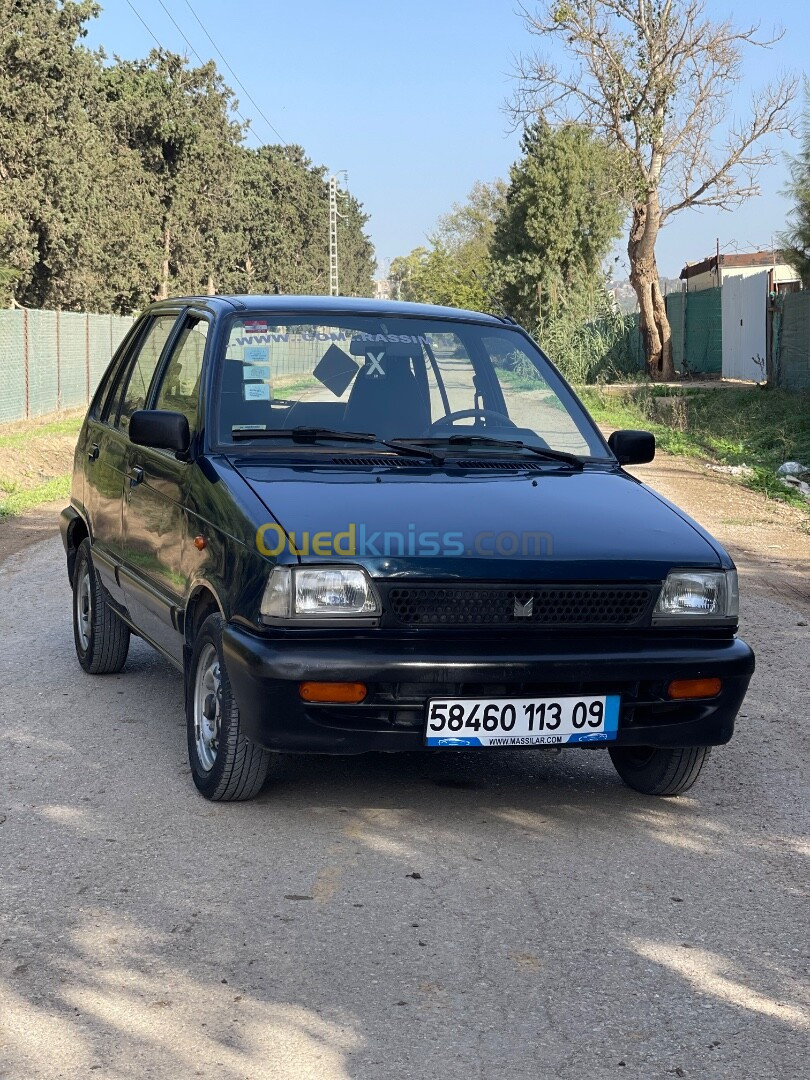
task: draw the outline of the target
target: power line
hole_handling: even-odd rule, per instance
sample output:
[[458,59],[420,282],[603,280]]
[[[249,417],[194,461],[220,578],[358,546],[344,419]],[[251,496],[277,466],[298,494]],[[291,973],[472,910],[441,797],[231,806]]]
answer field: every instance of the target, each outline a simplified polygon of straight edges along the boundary
[[[241,86],[248,98],[260,114],[268,126],[278,137],[286,148],[289,145],[271,123],[241,82],[196,14],[190,3],[186,0],[186,4],[237,83]],[[168,54],[169,52],[134,5],[131,0],[126,0],[128,5],[154,41],[161,52]],[[158,1],[178,31],[188,47],[200,63],[205,63],[166,7],[162,0]],[[288,195],[286,200],[295,207],[301,215],[303,221],[308,214],[297,200]],[[243,116],[239,110],[232,106],[236,114],[242,121],[248,130],[252,130],[251,122]]]
[[192,6],[189,0],[184,1],[192,14],[230,73],[269,128],[280,140],[283,145],[288,145],[284,138],[271,122],[244,85],[221,51]]
[[[162,0],[157,0],[177,30],[192,53],[200,64],[204,66],[205,62],[201,57],[174,18],[171,13]],[[128,4],[163,52],[168,52],[131,2],[131,0],[127,0]],[[253,130],[252,125],[250,120],[243,116],[241,112],[234,106],[232,106],[234,111],[245,126],[247,130]]]
[[130,0],[126,0],[128,5],[158,46],[158,48],[165,52],[166,51],[159,40],[156,36]]

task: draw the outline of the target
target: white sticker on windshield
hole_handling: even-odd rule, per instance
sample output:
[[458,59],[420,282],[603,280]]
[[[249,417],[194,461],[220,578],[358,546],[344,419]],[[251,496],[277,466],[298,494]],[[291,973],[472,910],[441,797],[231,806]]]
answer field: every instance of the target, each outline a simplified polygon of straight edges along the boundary
[[270,400],[270,386],[266,383],[245,383],[243,387],[245,400],[248,401]]
[[251,365],[246,364],[243,368],[243,381],[270,381],[270,370],[269,366]]
[[244,347],[243,354],[243,358],[245,363],[267,362],[269,358],[269,347],[265,345],[250,345]]

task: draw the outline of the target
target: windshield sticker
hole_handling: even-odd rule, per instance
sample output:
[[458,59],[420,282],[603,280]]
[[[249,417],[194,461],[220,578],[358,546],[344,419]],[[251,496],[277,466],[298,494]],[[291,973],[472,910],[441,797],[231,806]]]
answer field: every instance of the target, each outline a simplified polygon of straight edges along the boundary
[[346,390],[358,372],[358,366],[351,356],[334,344],[327,349],[322,358],[313,371],[313,375],[337,397],[341,396]]
[[269,366],[250,365],[245,365],[242,370],[243,381],[257,381],[270,382],[270,370]]
[[243,356],[245,363],[259,363],[268,361],[269,357],[269,348],[265,345],[254,345],[244,347]]
[[268,325],[266,320],[254,319],[244,321],[244,331],[247,333],[267,333]]
[[243,387],[245,401],[270,401],[270,386],[266,383],[245,383]]
[[232,432],[239,431],[262,431],[267,430],[267,424],[234,424],[232,427]]
[[386,375],[381,364],[386,354],[382,351],[376,354],[369,352],[367,355],[367,361],[365,375],[376,377]]
[[351,333],[346,331],[318,332],[304,332],[300,333],[278,332],[267,333],[267,323],[260,330],[249,328],[247,322],[244,327],[245,333],[252,334],[259,334],[259,337],[235,337],[235,343],[239,345],[291,343],[312,342],[332,342],[345,341],[351,338]]
[[430,345],[430,341],[428,337],[420,335],[396,334],[374,334],[358,333],[355,338],[356,341],[379,344],[381,343]]

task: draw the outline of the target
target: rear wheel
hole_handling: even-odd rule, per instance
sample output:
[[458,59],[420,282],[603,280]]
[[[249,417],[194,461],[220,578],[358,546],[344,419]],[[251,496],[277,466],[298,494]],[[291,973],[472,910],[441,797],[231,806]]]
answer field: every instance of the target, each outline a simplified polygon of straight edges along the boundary
[[630,787],[645,794],[660,796],[676,796],[688,790],[695,783],[710,752],[711,747],[662,748],[642,747],[610,747],[609,751],[612,762],[622,780]]
[[75,649],[80,664],[86,672],[94,674],[107,674],[121,671],[126,661],[130,642],[130,630],[107,603],[103,587],[93,564],[90,540],[85,538],[80,545],[75,559],[73,579],[73,624]]
[[186,707],[189,760],[195,785],[205,797],[215,801],[239,801],[251,799],[258,794],[267,776],[270,754],[241,735],[238,706],[232,694],[222,649],[223,618],[217,613],[206,618],[199,629],[191,656]]

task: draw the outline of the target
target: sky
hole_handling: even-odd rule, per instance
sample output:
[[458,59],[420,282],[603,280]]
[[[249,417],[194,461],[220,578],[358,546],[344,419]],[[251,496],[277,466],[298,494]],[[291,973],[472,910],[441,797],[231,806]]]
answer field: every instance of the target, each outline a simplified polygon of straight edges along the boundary
[[[190,53],[169,12],[203,61],[213,58],[239,98],[239,111],[253,122],[248,144],[282,141],[301,144],[313,161],[333,171],[346,170],[350,188],[370,215],[369,230],[383,271],[388,260],[424,243],[439,216],[465,197],[476,180],[507,178],[510,165],[519,157],[519,134],[512,130],[503,106],[511,91],[516,57],[535,46],[517,13],[517,0],[259,0],[189,0],[163,0],[102,0],[102,14],[90,23],[87,44],[123,58],[144,57],[156,40],[172,51]],[[788,136],[775,144],[778,160],[759,175],[762,194],[734,212],[689,210],[677,216],[662,232],[658,246],[659,272],[676,278],[683,265],[714,253],[717,238],[722,252],[768,249],[774,233],[783,228],[789,202],[780,192],[787,180],[786,154],[799,146]],[[745,55],[744,82],[732,100],[739,109],[776,70],[805,71],[810,21],[810,0],[784,0],[775,10],[786,35],[771,51],[752,50]],[[707,14],[746,25],[763,20],[761,0],[707,0]],[[615,276],[626,276],[627,262],[621,244],[616,250]],[[253,99],[254,105],[222,61],[205,30]],[[773,30],[773,23],[764,19],[763,32]]]

